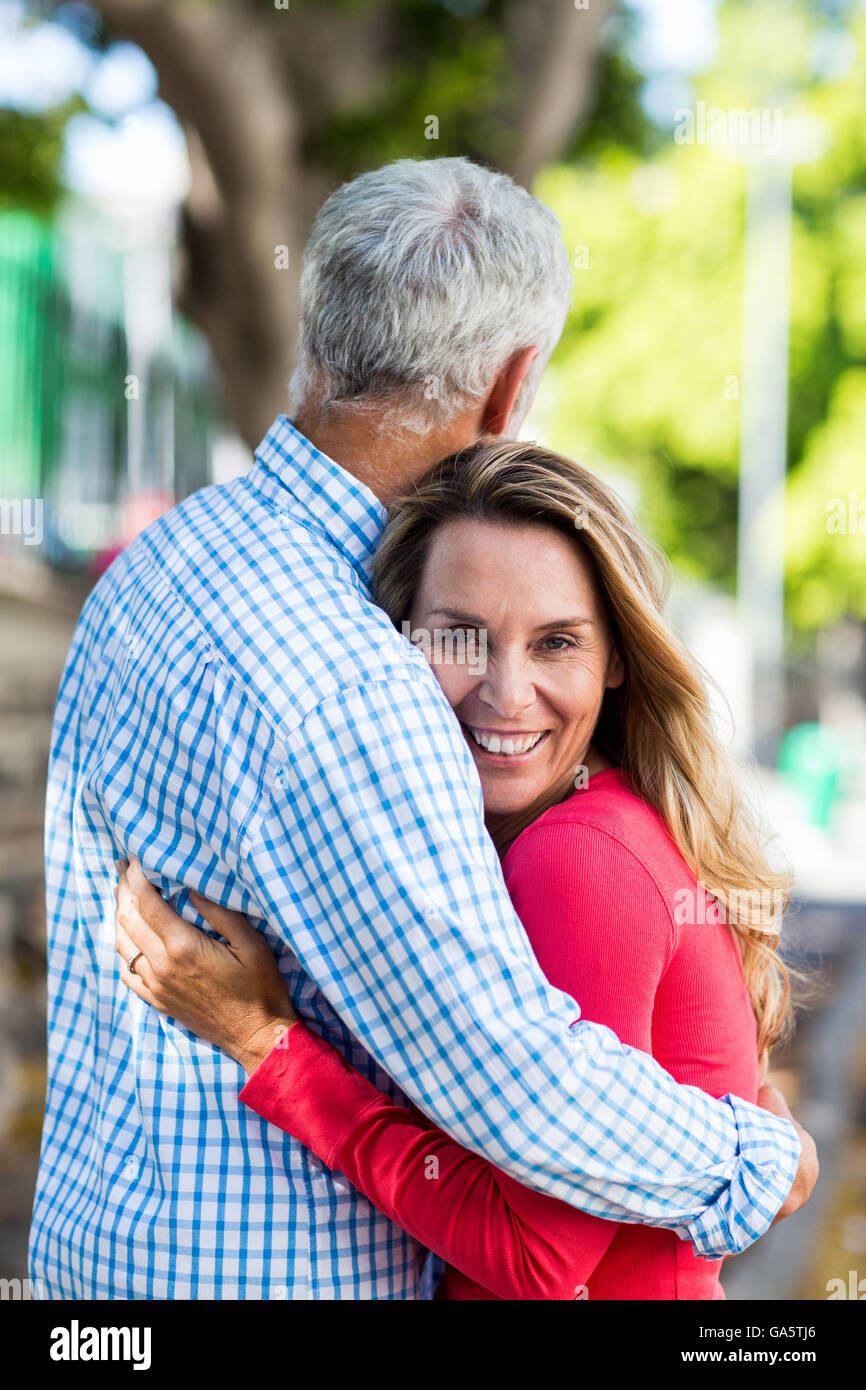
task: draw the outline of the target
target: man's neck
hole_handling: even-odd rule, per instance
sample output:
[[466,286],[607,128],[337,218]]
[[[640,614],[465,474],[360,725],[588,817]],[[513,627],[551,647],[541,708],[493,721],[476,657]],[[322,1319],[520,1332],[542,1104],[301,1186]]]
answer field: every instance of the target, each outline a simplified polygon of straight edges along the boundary
[[329,422],[308,414],[302,408],[294,418],[293,424],[312,444],[366,486],[386,505],[396,496],[412,487],[434,464],[476,441],[480,433],[479,412],[471,411],[449,422],[446,426],[419,433],[395,430],[393,421],[375,413]]

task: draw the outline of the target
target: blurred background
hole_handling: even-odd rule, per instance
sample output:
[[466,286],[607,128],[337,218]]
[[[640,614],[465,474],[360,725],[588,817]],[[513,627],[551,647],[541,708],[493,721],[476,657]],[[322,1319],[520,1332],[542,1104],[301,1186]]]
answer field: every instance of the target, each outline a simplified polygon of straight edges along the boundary
[[204,0],[115,0],[59,4],[0,0],[0,1279],[26,1277],[26,1243],[44,1096],[44,913],[41,872],[44,781],[56,687],[76,617],[97,576],[146,523],[193,489],[240,474],[274,415],[284,409],[296,335],[300,258],[315,208],[342,179],[400,156],[466,155],[511,172],[557,210],[574,265],[574,308],[524,433],[583,460],[619,490],[673,561],[672,611],[718,687],[718,719],[742,759],[743,777],[797,879],[797,898],[786,927],[788,957],[809,975],[793,1043],[775,1057],[774,1078],[818,1141],[823,1175],[811,1204],[726,1268],[728,1298],[866,1297],[866,11],[863,0]]

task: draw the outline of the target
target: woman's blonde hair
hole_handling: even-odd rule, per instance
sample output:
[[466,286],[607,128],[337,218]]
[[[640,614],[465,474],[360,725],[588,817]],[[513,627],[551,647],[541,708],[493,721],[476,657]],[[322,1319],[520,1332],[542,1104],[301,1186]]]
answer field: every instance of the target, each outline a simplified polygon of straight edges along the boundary
[[715,732],[703,673],[675,635],[664,613],[668,577],[665,557],[642,533],[613,492],[578,463],[533,443],[485,440],[440,463],[408,494],[394,500],[375,562],[375,598],[398,628],[409,615],[435,530],[458,517],[505,524],[542,524],[568,535],[589,559],[609,621],[612,641],[624,662],[625,678],[621,687],[606,691],[593,739],[594,746],[629,775],[638,793],[660,813],[686,864],[718,905],[718,920],[730,922],[738,940],[746,984],[757,1021],[759,1058],[764,1072],[771,1047],[788,1034],[791,1018],[789,974],[778,952],[781,918],[790,901],[790,876],[770,866],[755,824],[739,793],[734,766]]

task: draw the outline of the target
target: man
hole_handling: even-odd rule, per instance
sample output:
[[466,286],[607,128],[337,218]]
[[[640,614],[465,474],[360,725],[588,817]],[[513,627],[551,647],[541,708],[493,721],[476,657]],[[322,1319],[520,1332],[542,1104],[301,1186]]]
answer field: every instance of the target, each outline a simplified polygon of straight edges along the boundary
[[378,1085],[415,1101],[437,1124],[523,1181],[601,1216],[671,1226],[709,1256],[740,1250],[808,1196],[815,1174],[812,1142],[788,1121],[732,1097],[720,1102],[674,1083],[649,1057],[621,1046],[609,1030],[578,1020],[576,1003],[546,983],[512,908],[484,824],[472,756],[426,662],[370,601],[370,564],[390,497],[481,433],[516,433],[566,317],[570,272],[555,217],[521,188],[464,160],[402,161],[344,185],[320,209],[305,256],[295,419],[277,418],[248,477],[197,493],[147,530],[113,565],[85,606],[63,679],[56,718],[48,803],[49,1071],[47,1110],[32,1232],[32,1273],[51,1298],[418,1298],[423,1252],[339,1176],[237,1102],[243,1078],[236,1064],[147,1007],[120,983],[113,946],[115,859],[134,857],[189,918],[189,888],[261,919],[300,1012]]

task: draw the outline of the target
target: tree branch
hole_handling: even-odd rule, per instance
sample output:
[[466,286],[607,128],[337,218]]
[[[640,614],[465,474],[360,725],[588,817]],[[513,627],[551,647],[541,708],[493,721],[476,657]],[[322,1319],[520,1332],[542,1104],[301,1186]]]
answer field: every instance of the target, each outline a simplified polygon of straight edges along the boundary
[[267,35],[261,12],[229,0],[210,6],[191,0],[94,0],[95,6],[112,28],[138,44],[153,62],[159,76],[161,94],[183,123],[197,130],[218,185],[240,192],[247,190],[260,196],[271,186],[283,185],[295,165],[299,135],[298,115]]
[[[193,0],[93,0],[108,25],[146,51],[159,74],[161,95],[172,106],[186,133],[192,182],[184,213],[182,278],[177,291],[181,306],[206,334],[230,391],[236,418],[248,442],[255,443],[282,402],[291,362],[298,315],[298,267],[306,229],[299,191],[306,187],[299,161],[300,132],[296,108],[269,30],[287,19],[283,12],[266,13],[231,0],[208,6]],[[275,267],[275,248],[288,246],[290,270]]]
[[517,96],[503,116],[515,134],[515,151],[508,170],[517,181],[529,187],[539,169],[560,153],[565,143],[587,116],[594,96],[596,64],[601,27],[615,6],[617,0],[590,0],[588,9],[577,9],[567,0],[534,0],[531,5],[522,0],[513,0],[506,12],[506,27],[513,68],[517,76]]

